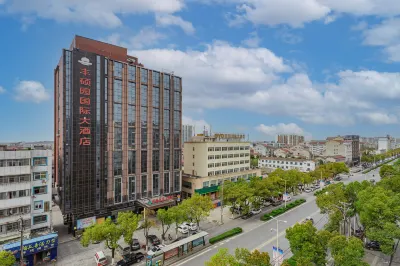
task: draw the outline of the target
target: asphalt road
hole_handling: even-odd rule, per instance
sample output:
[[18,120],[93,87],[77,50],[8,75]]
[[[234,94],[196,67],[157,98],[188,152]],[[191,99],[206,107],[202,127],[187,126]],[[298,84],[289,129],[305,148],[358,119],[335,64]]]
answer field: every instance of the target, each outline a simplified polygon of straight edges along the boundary
[[[205,262],[209,260],[211,256],[217,253],[220,248],[227,248],[232,252],[237,248],[243,247],[252,250],[257,249],[261,251],[269,252],[272,260],[272,247],[277,245],[277,237],[278,239],[280,248],[285,251],[284,258],[290,257],[289,243],[285,237],[285,230],[308,217],[313,217],[317,229],[322,229],[328,220],[326,215],[319,214],[321,213],[315,202],[316,197],[311,193],[308,194],[304,193],[300,196],[307,199],[307,202],[293,209],[278,217],[278,219],[286,221],[286,223],[280,221],[279,225],[278,238],[276,231],[277,224],[275,220],[271,220],[267,222],[263,222],[259,220],[260,214],[248,221],[252,224],[251,228],[248,228],[241,234],[213,245],[206,249],[186,259],[173,264],[175,266],[181,266],[185,265],[196,266],[204,266]],[[348,183],[356,181],[361,182],[365,180],[375,179],[376,181],[380,181],[379,169],[375,169],[367,174],[357,173],[350,177],[345,176],[341,182]]]

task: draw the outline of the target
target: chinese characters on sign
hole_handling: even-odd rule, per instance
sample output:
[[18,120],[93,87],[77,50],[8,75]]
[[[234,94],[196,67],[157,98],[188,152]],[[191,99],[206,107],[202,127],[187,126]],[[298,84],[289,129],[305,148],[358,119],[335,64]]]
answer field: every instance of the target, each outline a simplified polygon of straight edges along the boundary
[[[58,245],[58,236],[54,234],[53,234],[42,237],[41,237],[24,241],[22,251],[23,249],[23,255],[26,256],[49,250],[57,247]],[[20,256],[20,244],[19,242],[17,243],[7,244],[3,246],[4,250],[6,250],[12,252],[18,259]]]
[[79,125],[80,145],[83,146],[91,146],[91,113],[90,109],[91,105],[91,97],[90,99],[92,82],[91,77],[91,71],[88,67],[92,65],[89,59],[83,56],[78,62],[80,63],[79,68],[80,66],[79,77],[79,105],[80,103],[79,109],[80,121]]
[[172,196],[165,196],[167,197],[162,197],[154,199],[151,200],[151,203],[160,203],[168,200],[172,200],[175,198]]

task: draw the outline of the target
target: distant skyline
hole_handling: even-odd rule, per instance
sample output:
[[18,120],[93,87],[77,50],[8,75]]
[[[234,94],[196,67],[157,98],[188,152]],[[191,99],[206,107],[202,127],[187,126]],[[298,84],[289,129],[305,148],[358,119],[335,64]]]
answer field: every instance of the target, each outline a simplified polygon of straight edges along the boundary
[[0,43],[0,48],[3,52],[0,68],[0,108],[1,115],[0,143],[22,141],[53,140],[53,72],[63,48],[68,48],[74,36],[79,35],[123,46],[146,67],[163,71],[172,71],[183,79],[183,124],[196,124],[196,129],[206,125],[212,125],[212,131],[250,134],[250,140],[273,140],[277,132],[290,133],[302,132],[307,138],[322,139],[328,136],[355,134],[363,136],[397,135],[400,119],[400,109],[397,104],[400,98],[400,36],[398,32],[400,10],[396,0],[364,0],[359,5],[349,1],[324,0],[292,1],[290,6],[279,0],[154,0],[118,1],[112,4],[104,0],[68,1],[60,0],[0,1],[0,31],[7,40]]

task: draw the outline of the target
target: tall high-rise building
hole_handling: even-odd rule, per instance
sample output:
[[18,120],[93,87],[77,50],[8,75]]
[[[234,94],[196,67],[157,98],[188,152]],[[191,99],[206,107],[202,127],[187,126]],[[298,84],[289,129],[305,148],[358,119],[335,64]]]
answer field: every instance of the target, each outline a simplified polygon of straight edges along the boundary
[[304,142],[304,136],[291,134],[279,134],[281,135],[277,135],[277,142],[279,143],[283,143],[290,146],[295,146],[299,144]]
[[148,69],[138,62],[138,58],[128,55],[125,48],[78,36],[75,36],[69,49],[64,49],[59,62],[54,72],[55,126],[55,181],[60,198],[60,205],[65,221],[72,228],[81,229],[84,225],[109,216],[115,217],[119,210],[140,209],[144,207],[152,209],[174,204],[181,190],[181,155],[182,79],[170,73],[164,73]]
[[194,126],[192,125],[182,125],[182,145],[186,142],[191,140],[191,139],[194,135]]

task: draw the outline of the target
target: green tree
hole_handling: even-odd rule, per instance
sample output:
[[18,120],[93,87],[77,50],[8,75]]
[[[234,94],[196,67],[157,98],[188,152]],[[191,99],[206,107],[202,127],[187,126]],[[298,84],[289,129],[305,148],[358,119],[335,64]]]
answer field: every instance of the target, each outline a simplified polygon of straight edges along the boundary
[[253,189],[250,187],[250,183],[240,178],[237,182],[232,182],[228,181],[224,183],[223,198],[224,204],[236,207],[240,207],[243,209],[243,213],[247,213],[250,211],[249,206],[255,194]]
[[334,260],[335,265],[346,266],[366,266],[369,264],[362,260],[364,255],[364,251],[363,242],[359,239],[355,237],[351,237],[347,240],[345,236],[337,235],[330,240],[328,245],[331,251],[332,256]]
[[118,241],[123,233],[122,229],[108,217],[104,222],[100,224],[96,224],[88,228],[86,228],[81,239],[81,243],[83,247],[88,247],[90,243],[101,241],[105,241],[105,246],[110,249],[111,249],[112,253],[112,264],[114,264],[114,260],[115,250],[118,246]]
[[260,252],[256,250],[252,252],[244,248],[238,248],[235,250],[235,254],[231,254],[227,248],[221,248],[216,254],[211,257],[209,261],[204,264],[207,266],[270,266],[270,255],[266,252]]
[[327,244],[327,240],[330,236],[330,233],[324,230],[317,232],[317,229],[310,223],[305,223],[301,224],[297,224],[291,227],[286,230],[286,237],[289,242],[291,250],[297,262],[305,265],[309,265],[313,263],[317,265],[325,265],[326,261]]
[[143,221],[142,225],[143,231],[146,241],[146,247],[148,247],[148,238],[150,229],[157,226],[156,223],[157,222],[149,217],[153,215],[156,213],[152,210],[148,210],[144,209],[143,214]]
[[172,214],[171,209],[166,210],[164,209],[159,209],[157,212],[157,219],[161,222],[162,232],[162,239],[165,240],[166,240],[165,236],[168,231],[173,223],[174,222]]
[[184,209],[180,206],[182,205],[177,205],[177,206],[170,207],[168,211],[174,225],[175,225],[175,230],[176,235],[176,239],[178,235],[178,226],[183,222],[184,222],[187,217],[187,216]]
[[250,162],[252,167],[258,167],[258,158],[251,158],[251,162]]
[[138,215],[130,211],[126,211],[128,212],[119,212],[118,215],[117,222],[119,226],[119,227],[122,231],[122,234],[126,243],[130,245],[131,250],[132,250],[133,240],[133,235],[136,230],[137,230],[140,219],[141,221],[141,216]]
[[380,167],[379,173],[382,178],[391,177],[400,174],[396,166],[395,168],[394,166],[385,164]]
[[0,251],[0,265],[5,266],[12,266],[16,263],[16,259],[12,252],[2,250],[4,251]]
[[217,253],[212,256],[211,256],[210,260],[205,263],[206,266],[239,266],[239,264],[236,259],[232,254],[230,254],[228,249],[226,248],[220,248]]
[[200,228],[200,221],[209,216],[210,214],[211,209],[213,208],[213,204],[211,198],[208,196],[203,196],[199,194],[195,193],[196,194],[193,194],[191,198],[187,199],[184,201],[182,203],[179,207],[183,208],[187,216],[191,221],[195,221],[197,223],[197,227]]

